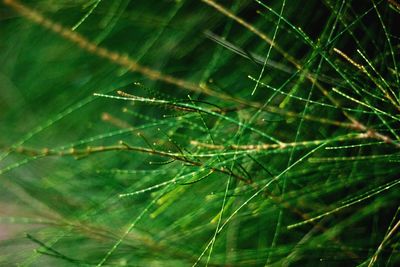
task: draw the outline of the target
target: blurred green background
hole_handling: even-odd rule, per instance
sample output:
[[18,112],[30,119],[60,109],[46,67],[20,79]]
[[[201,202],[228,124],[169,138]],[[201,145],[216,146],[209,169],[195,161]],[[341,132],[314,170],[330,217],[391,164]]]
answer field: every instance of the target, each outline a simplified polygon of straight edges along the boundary
[[[397,71],[399,46],[399,4],[395,1],[258,1],[218,1],[228,14],[203,1],[129,1],[62,1],[43,0],[21,2],[29,13],[11,7],[15,1],[0,4],[0,266],[206,266],[369,266],[396,266],[399,262],[398,208],[399,160],[399,80]],[[61,25],[65,32],[76,32],[100,48],[121,53],[141,65],[228,97],[212,96],[152,78],[91,53],[40,23],[32,22],[33,11]],[[118,89],[142,99],[134,101],[100,97],[94,93],[117,96]],[[364,72],[335,51],[334,47],[365,68]],[[251,29],[257,29],[274,41],[273,47]],[[92,154],[90,148],[111,147],[119,148]],[[354,121],[363,123],[365,130],[355,127]],[[371,134],[366,138],[355,138],[361,133]],[[266,144],[279,144],[271,148],[261,148]],[[294,225],[311,218],[308,223]]]

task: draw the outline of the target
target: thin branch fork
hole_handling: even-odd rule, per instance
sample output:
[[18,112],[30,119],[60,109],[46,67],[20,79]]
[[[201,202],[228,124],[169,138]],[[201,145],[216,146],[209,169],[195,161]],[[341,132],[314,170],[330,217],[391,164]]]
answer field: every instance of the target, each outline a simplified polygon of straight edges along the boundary
[[54,156],[72,156],[80,158],[93,154],[114,151],[134,151],[148,154],[161,156],[180,161],[193,166],[199,166],[207,168],[211,171],[218,172],[235,177],[246,184],[252,184],[252,181],[244,177],[234,173],[230,170],[223,167],[219,168],[208,166],[201,162],[190,159],[185,156],[184,154],[168,152],[141,147],[131,146],[122,141],[120,141],[118,145],[104,146],[89,146],[85,149],[81,149],[71,148],[67,150],[53,150],[48,148],[44,148],[40,150],[33,149],[24,147],[20,147],[13,149],[9,150],[22,154],[39,157]]

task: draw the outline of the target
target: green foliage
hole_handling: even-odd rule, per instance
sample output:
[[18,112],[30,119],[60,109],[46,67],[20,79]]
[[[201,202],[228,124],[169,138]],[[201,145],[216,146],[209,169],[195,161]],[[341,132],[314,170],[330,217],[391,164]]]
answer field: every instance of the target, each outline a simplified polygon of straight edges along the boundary
[[116,0],[112,1],[19,1],[6,0],[1,4],[0,45],[0,180],[0,266],[7,266],[373,266],[395,266],[400,264],[399,248],[400,120],[399,66],[400,34],[398,25],[400,5],[397,1],[289,1],[151,1]]

